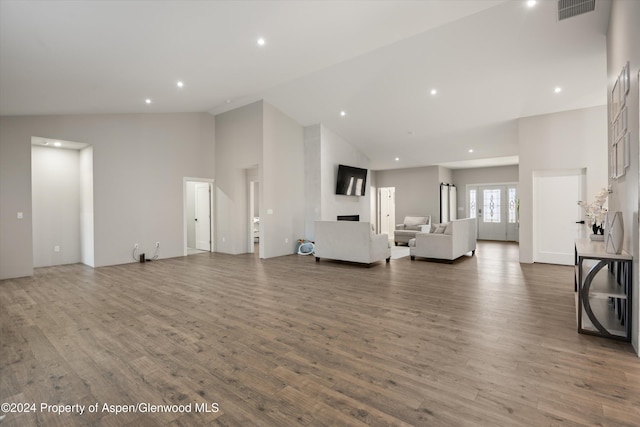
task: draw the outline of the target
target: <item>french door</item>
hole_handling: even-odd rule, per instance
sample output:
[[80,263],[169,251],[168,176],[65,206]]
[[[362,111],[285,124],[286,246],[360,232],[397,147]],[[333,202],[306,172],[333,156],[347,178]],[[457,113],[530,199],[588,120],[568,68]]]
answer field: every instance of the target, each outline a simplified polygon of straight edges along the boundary
[[518,207],[517,186],[514,184],[506,185],[494,185],[470,186],[468,190],[468,208],[470,217],[474,217],[478,219],[478,240],[496,240],[519,241],[518,221]]

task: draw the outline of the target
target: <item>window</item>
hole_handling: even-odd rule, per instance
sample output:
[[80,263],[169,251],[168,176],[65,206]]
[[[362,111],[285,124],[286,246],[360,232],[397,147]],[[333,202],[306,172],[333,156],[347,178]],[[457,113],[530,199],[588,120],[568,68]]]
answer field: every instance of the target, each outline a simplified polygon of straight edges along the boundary
[[516,223],[517,219],[517,207],[516,188],[508,188],[508,223]]
[[472,218],[476,218],[477,207],[476,204],[476,191],[475,189],[471,189],[470,191],[469,189],[469,217]]
[[486,223],[501,223],[501,196],[500,198],[501,190],[499,189],[488,189],[483,192],[484,199],[483,204],[483,221]]

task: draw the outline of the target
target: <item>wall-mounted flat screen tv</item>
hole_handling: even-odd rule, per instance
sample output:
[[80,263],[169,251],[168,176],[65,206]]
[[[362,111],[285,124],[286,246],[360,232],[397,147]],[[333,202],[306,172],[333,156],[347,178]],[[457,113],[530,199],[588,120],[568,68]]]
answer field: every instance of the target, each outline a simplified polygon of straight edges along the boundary
[[354,196],[365,196],[367,169],[365,169],[343,165],[338,165],[338,170],[336,188],[336,194]]

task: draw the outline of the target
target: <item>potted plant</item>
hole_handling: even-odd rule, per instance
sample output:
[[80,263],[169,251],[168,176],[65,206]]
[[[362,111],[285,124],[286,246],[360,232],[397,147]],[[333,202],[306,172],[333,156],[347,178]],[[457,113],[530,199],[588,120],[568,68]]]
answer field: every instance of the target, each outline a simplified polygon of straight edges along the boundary
[[593,240],[604,240],[604,225],[607,213],[607,208],[604,206],[608,197],[608,191],[603,188],[597,194],[593,202],[589,203],[583,201],[579,201],[578,204],[584,209],[587,225],[591,227],[593,234],[590,238]]

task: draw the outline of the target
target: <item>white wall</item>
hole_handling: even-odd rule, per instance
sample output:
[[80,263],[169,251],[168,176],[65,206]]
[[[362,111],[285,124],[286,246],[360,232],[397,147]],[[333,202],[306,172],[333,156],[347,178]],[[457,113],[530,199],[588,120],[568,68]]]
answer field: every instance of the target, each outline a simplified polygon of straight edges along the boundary
[[430,215],[433,222],[439,222],[440,214],[440,195],[441,169],[447,169],[437,166],[426,166],[428,167],[411,168],[375,171],[375,180],[378,188],[387,187],[395,187],[396,223],[401,223],[405,216],[421,216]]
[[253,217],[259,217],[260,215],[259,207],[260,193],[259,189],[260,185],[259,186],[259,181],[256,180],[254,187],[253,211],[252,214]]
[[294,253],[296,240],[304,236],[304,151],[303,130],[301,126],[272,106],[262,101],[220,114],[216,116],[216,251],[234,254],[250,252],[249,243],[250,224],[248,183],[252,174],[257,174],[257,179],[260,183],[259,202],[261,227],[260,246],[260,258],[267,258]]
[[[33,266],[38,267],[77,263],[81,261],[80,216],[80,163],[78,150],[32,146],[32,199],[33,231]],[[53,250],[57,245],[59,252]]]
[[[33,275],[32,203],[31,184],[31,137],[38,134],[30,132],[17,132],[10,124],[7,118],[0,117],[0,279],[27,276]],[[22,220],[17,217],[18,213],[23,215]]]
[[484,184],[513,183],[517,183],[519,179],[518,170],[518,165],[509,165],[511,166],[490,167],[463,169],[459,169],[453,170],[453,182],[457,188],[458,218],[469,217],[467,198],[467,186],[471,185]]
[[305,238],[313,240],[315,235],[314,230],[314,222],[319,220],[330,221],[336,221],[339,215],[359,215],[362,222],[375,222],[375,215],[372,216],[372,205],[375,201],[375,190],[371,184],[374,172],[368,170],[365,196],[355,196],[335,195],[337,174],[339,164],[368,169],[370,162],[366,156],[351,144],[322,124],[304,127],[305,203]]
[[[321,221],[335,221],[339,215],[360,215],[360,222],[370,222],[370,207],[371,193],[369,189],[369,181],[366,185],[365,196],[348,196],[335,194],[338,165],[341,164],[365,169],[369,169],[370,161],[366,156],[351,144],[322,124],[321,127]],[[367,182],[370,178],[371,170],[367,175]]]
[[215,226],[216,252],[235,254],[245,253],[249,252],[248,243],[248,191],[247,170],[259,165],[260,170],[262,166],[263,115],[263,102],[259,101],[215,116],[216,164],[216,199]]
[[269,104],[263,103],[263,157],[260,199],[260,213],[263,238],[260,239],[260,258],[267,258],[295,253],[296,240],[304,237],[305,229],[304,212],[305,208],[304,195],[305,184],[304,175],[304,135],[302,126]]
[[[440,166],[428,166],[424,167],[375,171],[376,187],[396,187],[396,222],[400,223],[405,216],[419,216],[430,215],[435,223],[440,221],[440,183],[454,183],[454,171],[448,168]],[[458,196],[465,190],[458,188]]]
[[[638,211],[639,191],[639,145],[638,74],[640,67],[640,2],[636,0],[614,0],[612,4],[607,41],[607,75],[609,100],[614,82],[625,63],[629,60],[631,86],[626,103],[628,111],[628,127],[630,134],[631,148],[630,167],[623,178],[609,180],[613,191],[609,199],[609,209],[622,211],[625,229],[624,249],[633,255],[633,284],[632,293],[633,297],[632,332],[632,343],[640,356],[639,298],[638,273],[640,252],[639,247]],[[609,147],[615,142],[609,136]]]
[[186,219],[185,217],[187,232],[187,247],[192,248],[196,248],[195,223],[196,214],[195,197],[195,190],[196,182],[191,181],[187,181],[186,186]]
[[80,182],[80,228],[81,250],[81,262],[91,267],[95,267],[94,244],[94,203],[93,190],[94,186],[93,181],[93,147],[89,146],[81,150],[79,154]]
[[605,143],[607,136],[607,106],[596,107],[519,119],[519,131],[520,157],[519,172],[520,216],[520,262],[533,263],[533,175],[535,171],[579,169],[586,168],[586,193],[589,200],[602,188],[607,187],[608,163],[607,148]]
[[[181,114],[77,115],[14,117],[0,117],[0,279],[33,275],[33,264],[31,188],[31,136],[44,136],[56,139],[85,142],[93,146],[94,253],[96,266],[133,262],[131,255],[134,243],[138,243],[142,251],[152,254],[156,240],[161,242],[160,257],[182,256],[184,252],[183,176],[214,177],[214,117],[208,114],[185,113]],[[24,212],[25,219],[19,221],[15,216],[18,211]]]
[[442,183],[449,183],[449,184],[453,183],[453,171],[450,169],[445,167],[439,166],[438,167],[439,182]]
[[321,146],[321,124],[316,125],[308,126],[304,128],[304,153],[305,175],[304,179],[305,185],[305,232],[304,239],[313,240],[314,236],[314,222],[322,219],[322,169]]

